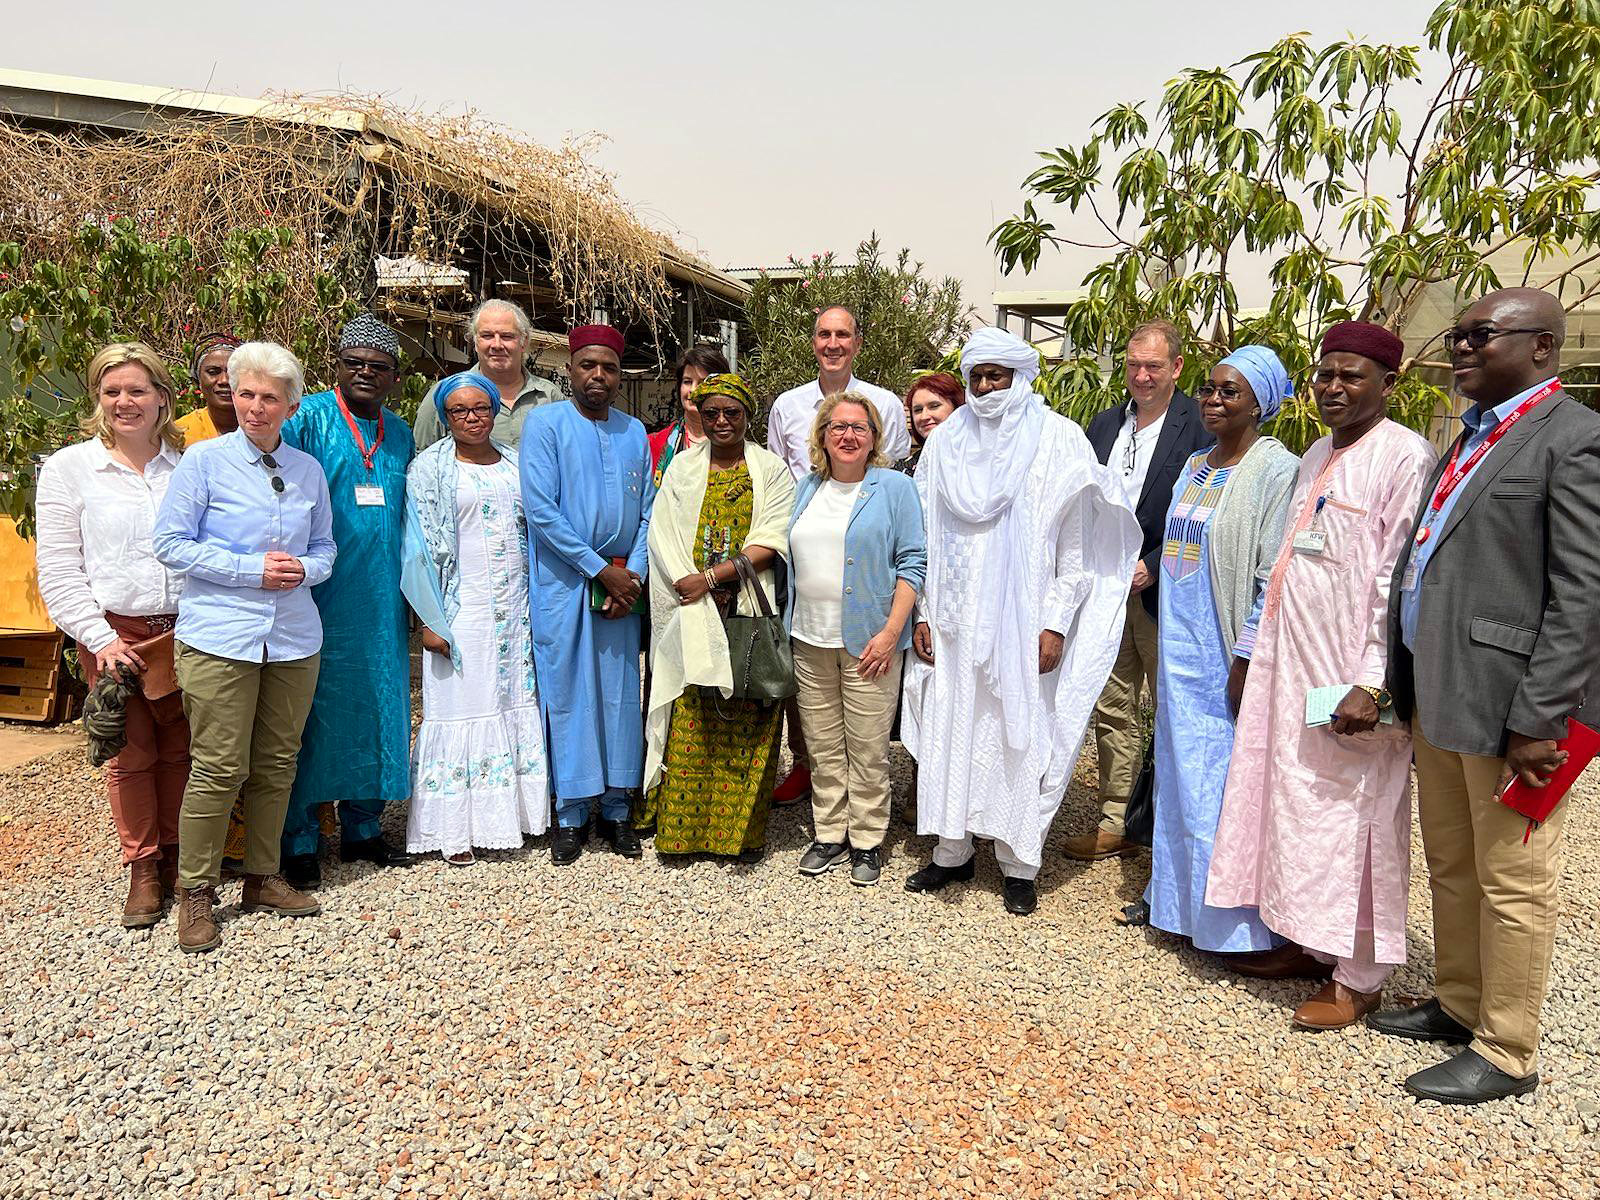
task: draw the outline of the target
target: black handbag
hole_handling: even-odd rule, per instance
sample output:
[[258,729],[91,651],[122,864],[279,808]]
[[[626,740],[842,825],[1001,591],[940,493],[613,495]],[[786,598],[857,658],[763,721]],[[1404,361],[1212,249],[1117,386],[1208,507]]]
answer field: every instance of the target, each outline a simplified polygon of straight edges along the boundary
[[[797,693],[791,644],[781,616],[776,615],[748,560],[741,553],[734,560],[739,579],[755,594],[759,615],[743,616],[734,611],[724,619],[732,676],[732,694],[734,698],[772,702],[787,700]],[[776,569],[782,571],[781,560]]]
[[1146,740],[1143,761],[1125,812],[1123,838],[1149,848],[1152,844],[1154,811],[1153,797],[1154,791],[1153,735]]

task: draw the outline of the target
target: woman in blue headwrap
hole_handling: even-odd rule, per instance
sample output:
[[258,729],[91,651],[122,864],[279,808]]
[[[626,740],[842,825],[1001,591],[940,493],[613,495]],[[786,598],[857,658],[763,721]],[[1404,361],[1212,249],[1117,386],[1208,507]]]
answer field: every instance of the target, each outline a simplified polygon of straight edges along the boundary
[[1249,657],[1247,621],[1264,588],[1281,543],[1299,462],[1277,439],[1258,432],[1294,391],[1284,368],[1270,348],[1245,345],[1217,364],[1196,392],[1203,423],[1217,444],[1190,457],[1174,488],[1161,564],[1152,877],[1145,896],[1150,925],[1189,938],[1198,949],[1232,954],[1269,950],[1278,941],[1262,924],[1254,908],[1216,909],[1203,903],[1208,872],[1234,740],[1237,696],[1230,688],[1230,669],[1236,654]]
[[448,435],[418,454],[408,471],[406,551],[401,588],[423,625],[423,719],[412,752],[412,797],[407,832],[410,853],[440,851],[451,865],[473,864],[473,849],[519,849],[525,835],[544,833],[548,822],[547,763],[532,656],[524,517],[515,452],[491,439],[492,424],[502,402],[496,384],[474,371],[442,380],[432,397]]

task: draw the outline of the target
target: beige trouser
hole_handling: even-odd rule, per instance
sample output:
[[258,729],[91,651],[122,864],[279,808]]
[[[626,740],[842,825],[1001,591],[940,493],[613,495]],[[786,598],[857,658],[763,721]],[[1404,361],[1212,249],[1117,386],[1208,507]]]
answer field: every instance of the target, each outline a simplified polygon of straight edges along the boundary
[[1104,689],[1094,710],[1094,724],[1099,770],[1099,792],[1102,804],[1101,829],[1118,836],[1123,835],[1125,814],[1143,759],[1144,738],[1139,719],[1141,696],[1146,685],[1154,693],[1157,663],[1157,625],[1144,608],[1141,594],[1130,595],[1120,649]]
[[892,656],[890,668],[882,677],[868,681],[858,673],[859,659],[843,649],[818,648],[796,639],[793,644],[800,716],[812,772],[812,801],[815,839],[822,842],[845,843],[858,850],[876,849],[884,840],[890,816],[889,734],[898,700],[904,653]]
[[188,888],[219,884],[230,813],[237,798],[244,802],[246,835],[244,872],[253,875],[272,875],[279,869],[280,842],[304,727],[315,691],[321,655],[290,661],[251,663],[211,655],[177,642],[176,670],[191,731],[191,767],[179,817],[179,885]]
[[1504,759],[1443,751],[1426,742],[1416,721],[1412,724],[1420,820],[1432,891],[1437,995],[1443,1010],[1474,1031],[1473,1049],[1501,1070],[1520,1077],[1531,1073],[1536,1067],[1541,1007],[1547,985],[1558,911],[1559,843],[1568,804],[1564,800],[1524,844],[1528,821],[1494,797]]

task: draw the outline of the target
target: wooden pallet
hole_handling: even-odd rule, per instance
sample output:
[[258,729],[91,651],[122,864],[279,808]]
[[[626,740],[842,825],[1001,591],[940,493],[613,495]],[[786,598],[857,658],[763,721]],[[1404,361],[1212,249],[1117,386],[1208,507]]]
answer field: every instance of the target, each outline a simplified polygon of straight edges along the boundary
[[65,637],[58,633],[0,634],[0,718],[46,723],[61,718],[63,705],[70,702],[64,687],[62,654]]

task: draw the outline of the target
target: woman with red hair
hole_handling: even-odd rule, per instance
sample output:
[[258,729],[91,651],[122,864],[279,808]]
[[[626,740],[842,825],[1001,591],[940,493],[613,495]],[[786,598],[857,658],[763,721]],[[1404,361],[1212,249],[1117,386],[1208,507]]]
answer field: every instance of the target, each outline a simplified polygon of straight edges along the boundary
[[905,402],[912,443],[911,454],[896,466],[906,473],[914,472],[922,448],[929,434],[965,402],[965,390],[960,380],[949,372],[935,371],[917,377],[906,394]]

